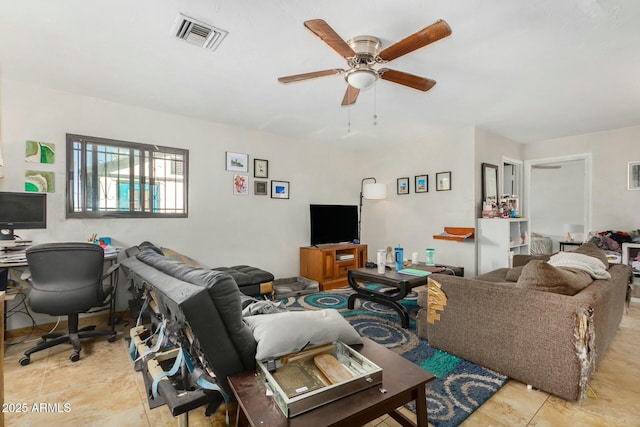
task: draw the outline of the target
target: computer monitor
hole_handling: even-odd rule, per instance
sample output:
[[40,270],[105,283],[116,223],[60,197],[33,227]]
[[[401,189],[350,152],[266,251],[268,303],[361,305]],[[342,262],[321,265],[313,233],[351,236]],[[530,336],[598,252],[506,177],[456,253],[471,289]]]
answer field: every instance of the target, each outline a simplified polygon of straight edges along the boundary
[[0,192],[0,240],[13,240],[15,237],[14,230],[19,229],[46,229],[46,215],[47,202],[46,193],[42,193],[28,192],[24,193],[14,192]]

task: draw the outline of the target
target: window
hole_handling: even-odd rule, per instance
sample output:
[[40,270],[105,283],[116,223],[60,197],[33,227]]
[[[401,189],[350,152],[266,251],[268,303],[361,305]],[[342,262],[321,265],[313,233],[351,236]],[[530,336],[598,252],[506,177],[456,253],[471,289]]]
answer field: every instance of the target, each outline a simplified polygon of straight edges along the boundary
[[66,144],[68,180],[67,185],[67,218],[132,217],[187,217],[188,173],[188,150],[78,135],[67,134]]

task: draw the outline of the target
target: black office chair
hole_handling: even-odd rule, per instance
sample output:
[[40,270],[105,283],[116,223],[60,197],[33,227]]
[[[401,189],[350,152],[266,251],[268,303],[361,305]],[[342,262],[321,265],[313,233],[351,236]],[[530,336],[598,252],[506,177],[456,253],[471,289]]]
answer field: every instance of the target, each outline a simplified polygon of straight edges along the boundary
[[30,275],[27,279],[32,284],[28,299],[30,308],[36,312],[57,316],[68,315],[68,334],[56,333],[44,335],[36,346],[26,351],[19,362],[22,366],[30,364],[30,354],[64,343],[71,343],[75,352],[69,357],[72,362],[79,361],[81,348],[80,339],[101,336],[109,336],[109,342],[115,341],[116,335],[114,323],[110,317],[111,331],[95,330],[95,326],[88,326],[78,330],[79,313],[84,313],[91,309],[108,305],[113,306],[114,290],[111,285],[105,285],[104,281],[118,266],[113,266],[103,276],[104,252],[100,246],[89,243],[72,242],[70,243],[52,243],[36,245],[27,250],[26,254]]

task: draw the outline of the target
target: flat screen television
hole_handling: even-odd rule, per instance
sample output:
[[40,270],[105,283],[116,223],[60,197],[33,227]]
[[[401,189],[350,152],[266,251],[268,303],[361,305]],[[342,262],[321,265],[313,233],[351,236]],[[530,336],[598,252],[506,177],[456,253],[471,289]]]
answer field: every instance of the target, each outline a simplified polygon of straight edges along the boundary
[[14,192],[0,192],[0,240],[14,240],[14,230],[19,229],[46,229],[47,205],[46,193],[42,193],[28,192],[24,193]]
[[358,209],[356,205],[330,205],[310,204],[310,215],[311,245],[315,245],[333,243],[352,242],[358,238]]

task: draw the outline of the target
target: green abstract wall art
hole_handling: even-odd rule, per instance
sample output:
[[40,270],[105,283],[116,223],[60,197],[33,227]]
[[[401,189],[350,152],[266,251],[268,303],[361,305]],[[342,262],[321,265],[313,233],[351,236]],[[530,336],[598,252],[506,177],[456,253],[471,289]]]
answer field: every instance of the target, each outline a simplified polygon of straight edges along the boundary
[[55,192],[55,177],[54,172],[46,171],[37,171],[27,170],[25,173],[25,191],[30,192],[46,192],[51,193]]
[[26,162],[35,163],[53,164],[55,161],[55,143],[50,143],[34,141],[26,141]]

